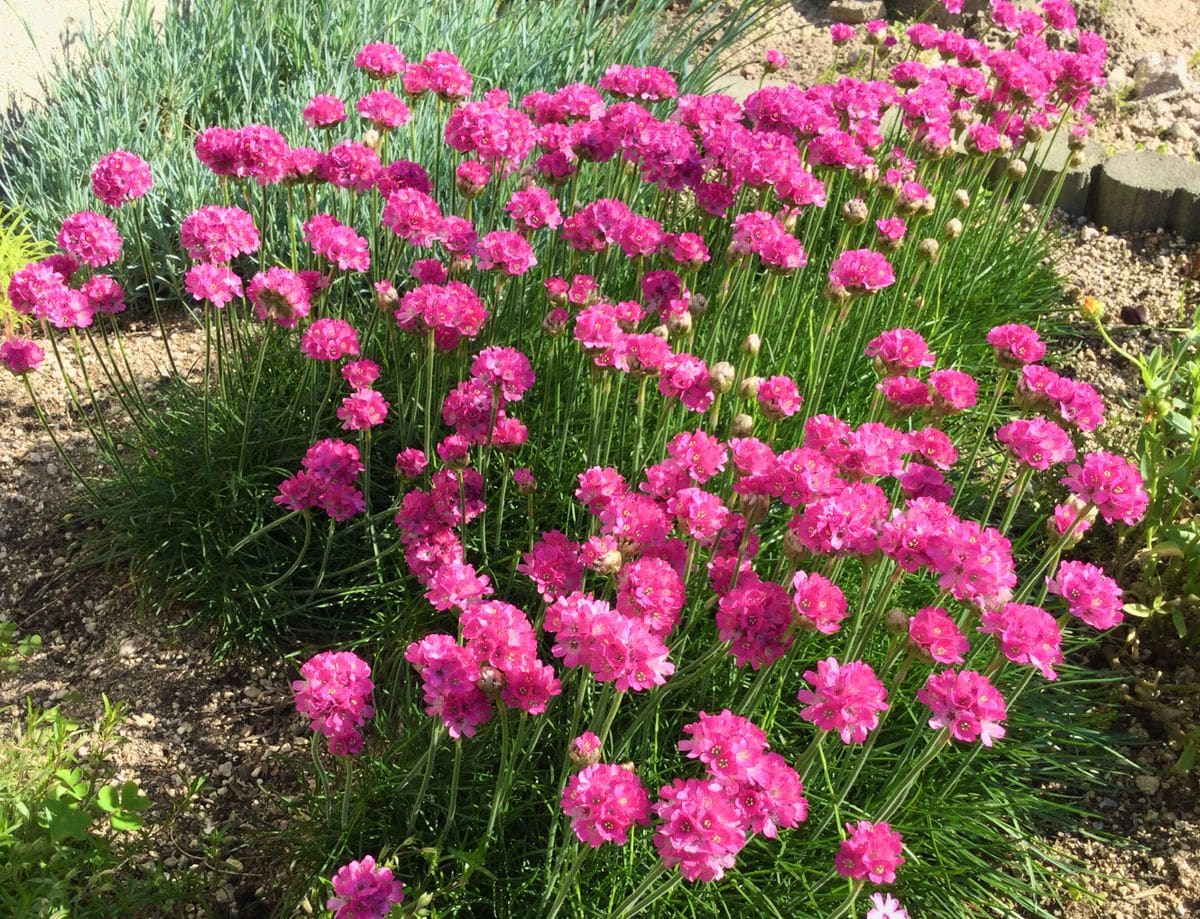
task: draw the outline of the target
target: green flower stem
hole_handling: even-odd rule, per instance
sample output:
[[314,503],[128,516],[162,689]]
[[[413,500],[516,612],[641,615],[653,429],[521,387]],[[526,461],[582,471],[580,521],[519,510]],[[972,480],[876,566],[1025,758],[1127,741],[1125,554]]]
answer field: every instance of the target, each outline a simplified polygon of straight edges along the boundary
[[64,450],[40,404],[32,387],[29,373],[21,374],[21,378],[40,423],[50,438],[59,456],[77,481],[85,490],[93,501],[99,505],[101,499],[74,462]]
[[142,230],[142,223],[145,218],[145,208],[142,200],[137,200],[133,210],[133,224],[135,239],[146,280],[148,297],[159,329],[172,375],[179,376],[179,372],[173,356],[167,331],[162,316],[155,289],[155,273]]

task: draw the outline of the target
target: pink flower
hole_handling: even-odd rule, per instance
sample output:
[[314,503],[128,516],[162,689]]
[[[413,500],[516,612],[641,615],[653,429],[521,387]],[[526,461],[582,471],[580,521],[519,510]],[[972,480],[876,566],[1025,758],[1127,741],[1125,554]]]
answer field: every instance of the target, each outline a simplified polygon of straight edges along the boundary
[[370,360],[365,359],[345,363],[340,372],[343,379],[354,389],[361,389],[370,387],[379,378],[380,368],[378,364]]
[[205,262],[198,262],[185,275],[185,288],[197,301],[208,301],[218,308],[222,308],[235,299],[243,296],[243,285],[238,275],[225,265]]
[[976,405],[978,385],[970,375],[961,371],[950,369],[934,370],[928,378],[932,391],[934,408],[944,415],[964,411]]
[[81,285],[80,292],[85,296],[92,311],[110,314],[116,314],[125,311],[125,298],[124,291],[116,280],[106,275],[95,274]]
[[259,249],[260,237],[250,214],[238,208],[230,207],[206,206],[193,211],[182,223],[180,232],[181,242],[190,257],[199,261],[218,263],[227,263],[239,255],[253,253]]
[[382,224],[410,244],[424,247],[432,244],[439,235],[442,227],[443,215],[437,204],[428,194],[412,188],[398,188],[389,195],[382,214]]
[[868,664],[862,661],[853,661],[843,665],[834,658],[830,657],[819,662],[817,671],[805,671],[804,678],[814,689],[801,689],[796,698],[807,706],[801,712],[802,718],[815,724],[823,731],[838,731],[844,744],[863,743],[869,732],[879,725],[879,713],[888,710],[885,689]]
[[1091,529],[1098,515],[1095,506],[1091,507],[1077,496],[1072,495],[1064,503],[1057,505],[1054,509],[1050,525],[1052,533],[1060,537],[1066,537],[1068,546],[1076,544],[1081,540],[1084,533]]
[[1061,632],[1055,618],[1039,607],[1008,602],[998,611],[985,611],[981,617],[980,632],[993,635],[1005,656],[1014,663],[1031,665],[1038,669],[1047,680],[1055,680],[1057,675],[1053,669],[1053,665],[1062,663]]
[[589,766],[572,776],[564,790],[561,803],[564,813],[571,818],[571,826],[578,839],[594,848],[606,842],[623,845],[628,841],[629,831],[636,823],[647,827],[650,823],[650,803],[647,791],[633,770],[624,766],[597,763]]
[[359,354],[359,346],[357,332],[348,322],[339,319],[323,318],[315,321],[303,334],[300,344],[300,351],[312,360],[332,361]]
[[895,872],[906,860],[902,855],[902,836],[884,822],[859,821],[855,824],[846,823],[846,827],[849,837],[843,841],[835,858],[835,866],[838,873],[844,877],[860,881],[867,880],[875,884],[892,884],[895,880]]
[[779,375],[768,378],[761,383],[758,390],[757,398],[766,418],[773,421],[791,417],[800,410],[803,400],[794,381],[790,377]]
[[1059,463],[1071,462],[1076,456],[1075,446],[1065,430],[1045,418],[1018,419],[1000,428],[996,434],[997,440],[1006,445],[1013,456],[1022,464],[1043,471]]
[[887,376],[876,387],[883,395],[889,410],[894,416],[902,418],[932,405],[933,401],[930,387],[923,381],[915,377],[903,376]]
[[91,178],[93,193],[103,202],[113,208],[119,208],[129,202],[143,197],[152,187],[152,178],[149,164],[135,154],[124,150],[115,150],[100,159],[93,168]]
[[104,267],[117,261],[121,255],[122,240],[114,223],[106,217],[93,211],[83,211],[68,216],[64,220],[56,237],[57,243],[64,251],[84,264],[94,267]]
[[860,249],[843,252],[834,260],[829,273],[829,279],[831,284],[855,296],[863,295],[886,288],[896,281],[890,262],[882,254],[869,249]]
[[867,913],[865,919],[909,919],[909,914],[895,897],[879,892],[874,892],[870,898],[872,906]]
[[873,358],[879,371],[890,376],[907,374],[919,368],[933,366],[936,356],[930,351],[923,337],[909,329],[898,328],[883,332],[870,341],[865,350],[866,356]]
[[506,206],[506,210],[520,229],[528,233],[544,228],[554,229],[562,224],[562,217],[555,199],[545,190],[537,186],[532,186],[526,189],[515,192]]
[[588,766],[599,762],[601,751],[601,739],[592,732],[586,731],[571,742],[568,753],[569,758],[575,766]]
[[315,129],[324,129],[331,128],[346,120],[346,111],[343,102],[337,97],[330,95],[317,95],[311,99],[302,111],[303,119],[308,126]]
[[411,113],[407,105],[390,91],[380,89],[368,93],[356,102],[356,109],[361,116],[371,122],[374,127],[380,130],[393,130],[406,124],[411,118]]
[[331,148],[322,158],[318,166],[318,174],[321,179],[337,187],[363,193],[374,187],[383,169],[378,155],[375,150],[363,144],[352,141],[345,141]]
[[618,574],[616,609],[622,615],[639,620],[658,636],[666,637],[679,621],[681,611],[685,603],[685,587],[682,579],[668,561],[657,557],[646,556],[625,563]]
[[247,295],[253,304],[258,318],[264,321],[270,319],[283,328],[294,328],[300,318],[307,316],[311,308],[310,291],[301,276],[283,267],[273,267],[254,275],[247,288]]
[[833,634],[840,630],[842,622],[847,616],[847,601],[839,587],[821,574],[797,571],[793,577],[792,584],[793,589],[792,602],[799,624],[809,626],[823,634]]
[[911,644],[937,663],[946,664],[963,664],[965,654],[969,649],[969,642],[943,607],[930,606],[922,608],[908,621],[908,634]]
[[312,729],[328,738],[331,752],[341,756],[355,755],[361,750],[363,739],[360,730],[374,712],[370,702],[373,688],[370,667],[354,653],[325,651],[308,660],[301,668],[302,679],[292,683],[297,711],[309,717]]
[[[584,570],[579,545],[570,540],[559,530],[544,531],[531,550],[523,555],[516,569],[532,580],[543,600],[549,603],[580,590],[582,586]],[[525,469],[524,474],[532,481],[532,475]]]
[[830,26],[830,37],[833,44],[838,45],[844,44],[852,40],[855,35],[855,30],[853,26],[845,23],[835,23]]
[[1046,579],[1048,591],[1066,601],[1071,614],[1094,628],[1104,630],[1118,625],[1123,619],[1123,593],[1119,585],[1098,566],[1084,562],[1066,560],[1061,562],[1054,577]]
[[764,65],[768,72],[774,72],[788,67],[788,59],[781,51],[774,49],[768,49],[764,55]]
[[1142,478],[1136,467],[1125,458],[1115,454],[1100,451],[1084,455],[1083,464],[1075,463],[1068,467],[1068,474],[1059,480],[1082,500],[1093,505],[1108,523],[1119,520],[1131,526],[1140,521],[1149,503],[1149,497],[1145,490]]
[[384,82],[403,73],[407,65],[405,59],[395,46],[387,43],[373,43],[365,46],[355,56],[354,65],[365,72],[371,79]]
[[1021,368],[1021,374],[1018,383],[1016,402],[1022,407],[1052,412],[1065,423],[1089,433],[1104,422],[1104,402],[1091,385],[1063,377],[1048,368],[1033,363]]
[[315,253],[326,259],[344,271],[349,270],[359,272],[367,271],[370,266],[370,258],[368,242],[350,227],[342,224],[330,215],[324,214],[316,214],[303,224],[303,236]]
[[599,88],[619,97],[649,101],[659,101],[678,96],[678,90],[675,81],[667,71],[661,68],[652,66],[640,67],[613,64],[608,68],[599,83]]
[[358,389],[352,395],[345,397],[336,415],[342,422],[342,430],[365,430],[381,424],[386,418],[389,403],[376,391],[369,389]]
[[506,347],[494,346],[485,348],[476,355],[471,364],[471,373],[472,377],[495,389],[505,402],[519,401],[535,381],[535,375],[528,357],[516,349]]
[[944,670],[930,674],[924,686],[917,694],[917,698],[932,711],[929,727],[936,729],[949,728],[952,737],[961,742],[971,743],[978,739],[986,747],[992,746],[993,741],[1005,737],[1005,731],[1002,725],[1007,713],[1004,698],[985,676],[975,671]]
[[498,269],[508,276],[516,276],[524,274],[537,265],[537,260],[527,240],[517,232],[497,230],[487,234],[479,241],[477,249],[478,266],[483,270]]
[[392,906],[404,901],[403,884],[394,878],[391,870],[385,867],[377,867],[373,857],[369,855],[358,861],[353,861],[340,868],[332,880],[334,895],[326,903],[326,908],[335,914],[336,919],[381,919],[390,913]]
[[666,868],[678,866],[685,880],[709,882],[723,878],[725,869],[732,867],[747,838],[739,820],[736,805],[721,783],[708,779],[676,779],[671,785],[663,786],[659,792],[661,800],[653,806],[661,821],[655,832],[654,843]]
[[43,361],[45,356],[44,352],[38,344],[31,340],[16,338],[0,342],[0,362],[11,372],[17,375],[22,375],[37,369]]
[[428,461],[424,452],[416,448],[407,448],[396,454],[395,467],[398,474],[411,479],[420,477],[427,467]]
[[755,574],[747,573],[740,577],[736,586],[726,592],[720,597],[716,617],[719,640],[731,642],[730,652],[738,666],[750,665],[755,670],[772,663],[782,657],[792,645],[792,611],[786,591],[775,582],[761,581]]

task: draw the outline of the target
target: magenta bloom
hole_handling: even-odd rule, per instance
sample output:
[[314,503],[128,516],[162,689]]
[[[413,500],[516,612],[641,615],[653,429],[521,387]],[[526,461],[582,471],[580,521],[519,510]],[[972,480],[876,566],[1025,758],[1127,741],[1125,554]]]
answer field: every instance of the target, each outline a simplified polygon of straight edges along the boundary
[[1055,680],[1057,675],[1052,665],[1062,663],[1061,632],[1054,617],[1039,607],[1024,604],[1008,603],[1001,610],[983,612],[979,632],[994,635],[1005,656],[1012,662],[1036,667],[1047,680]]
[[273,267],[254,275],[247,288],[247,294],[254,306],[257,317],[265,321],[270,319],[283,328],[294,328],[300,318],[307,316],[311,309],[310,290],[301,275],[282,267]]
[[971,408],[976,404],[978,385],[970,375],[964,372],[952,369],[934,370],[929,377],[934,406],[939,412],[946,414],[961,412]]
[[94,211],[84,211],[72,214],[65,218],[56,237],[58,245],[81,263],[95,267],[102,267],[112,264],[120,258],[122,241],[115,224],[108,218]]
[[393,905],[400,903],[404,900],[403,884],[394,878],[390,869],[376,866],[374,858],[368,854],[360,861],[353,861],[340,868],[332,880],[334,895],[326,903],[326,908],[335,914],[336,919],[381,919],[389,914]]
[[853,26],[845,23],[835,23],[830,26],[830,37],[833,44],[838,45],[844,44],[852,40],[855,34],[855,30]]
[[661,800],[653,806],[661,821],[655,832],[654,843],[665,866],[669,868],[677,866],[685,880],[710,882],[722,878],[726,869],[733,866],[737,854],[745,846],[747,837],[739,819],[735,801],[720,783],[711,779],[677,779],[671,785],[663,786],[659,793]]
[[410,244],[424,247],[432,244],[441,234],[443,219],[442,212],[434,200],[427,194],[416,189],[403,187],[395,190],[388,196],[382,215],[382,224]]
[[545,190],[537,186],[532,186],[526,189],[515,192],[505,208],[513,220],[521,230],[528,233],[543,228],[554,229],[562,224],[562,217],[555,199]]
[[360,730],[374,712],[370,703],[373,687],[369,665],[352,652],[325,651],[318,654],[301,666],[302,679],[293,682],[297,711],[309,717],[313,730],[328,738],[330,751],[340,756],[355,755],[361,750],[363,739]]
[[768,378],[761,383],[758,390],[757,398],[766,418],[773,421],[791,417],[800,410],[803,400],[794,381],[790,377],[779,375]]
[[1019,324],[996,326],[987,334],[987,340],[995,349],[998,363],[1009,370],[1039,361],[1044,356],[1046,349],[1036,331],[1027,326]]
[[198,301],[208,301],[218,308],[222,308],[236,298],[242,297],[244,292],[240,277],[226,265],[200,262],[191,267],[185,277],[185,289]]
[[416,448],[406,448],[397,454],[395,464],[396,472],[406,478],[415,479],[422,475],[429,463],[424,452]]
[[407,65],[404,57],[394,45],[386,43],[375,43],[367,45],[358,52],[354,60],[354,65],[365,73],[372,79],[383,82],[404,73]]
[[345,104],[338,98],[332,95],[322,94],[312,98],[303,110],[302,115],[306,124],[315,129],[326,129],[331,128],[345,121],[346,117]]
[[8,370],[17,375],[22,375],[37,369],[44,359],[45,355],[40,346],[32,340],[16,338],[0,342],[0,361]]
[[1075,463],[1068,467],[1068,474],[1060,481],[1082,500],[1094,505],[1108,523],[1118,519],[1130,526],[1140,521],[1149,503],[1141,475],[1135,466],[1122,456],[1100,451],[1084,455],[1083,464]]
[[124,311],[125,307],[124,291],[116,280],[109,276],[101,274],[95,274],[81,285],[80,291],[87,299],[90,309],[94,312],[100,312],[110,314],[116,314]]
[[497,269],[510,276],[523,275],[538,264],[530,245],[524,237],[513,231],[498,230],[488,233],[478,242],[477,253],[478,265],[482,270]]
[[829,273],[829,279],[831,284],[855,296],[877,291],[892,285],[895,281],[893,269],[885,256],[871,249],[860,249],[843,252],[834,260]]
[[370,266],[369,246],[366,240],[355,232],[351,227],[344,225],[328,214],[316,214],[303,224],[303,238],[309,243],[314,252],[337,266],[340,270],[362,272],[368,270]]
[[870,899],[872,905],[866,915],[865,919],[910,919],[909,914],[897,899],[889,894],[884,894],[880,892],[874,892]]
[[930,606],[921,609],[909,620],[908,633],[910,642],[935,662],[943,664],[963,664],[965,654],[969,649],[969,642],[943,607]]
[[607,69],[599,84],[600,89],[620,97],[650,101],[659,101],[678,96],[678,89],[675,81],[667,71],[661,68],[652,66],[639,67],[613,64]]
[[822,634],[833,634],[840,630],[842,622],[847,614],[847,601],[841,589],[831,581],[820,574],[797,571],[792,580],[793,591],[792,600],[798,624],[809,626]]
[[411,113],[407,105],[390,91],[380,89],[368,93],[356,102],[356,109],[361,116],[371,122],[373,126],[380,130],[392,130],[406,124],[411,118]]
[[565,814],[571,818],[571,826],[579,840],[594,848],[606,842],[624,845],[634,824],[650,825],[650,803],[647,791],[633,770],[624,766],[598,763],[585,768],[571,777],[563,793],[561,805]]
[[1062,561],[1054,578],[1047,578],[1048,591],[1066,601],[1071,614],[1094,628],[1103,630],[1113,627],[1123,621],[1123,593],[1119,585],[1098,566],[1084,562]]
[[1076,452],[1074,444],[1067,432],[1055,423],[1044,418],[1018,419],[1000,428],[996,434],[997,440],[1006,445],[1011,453],[1021,464],[1044,471],[1054,464],[1069,462],[1075,458]]
[[382,165],[376,151],[364,144],[354,141],[345,141],[334,146],[323,156],[318,165],[317,172],[320,178],[338,187],[363,193],[374,187],[382,171]]
[[337,411],[337,417],[342,421],[343,430],[366,430],[381,424],[386,418],[389,403],[376,391],[371,389],[358,389],[352,394],[344,398],[341,406]]
[[801,689],[796,698],[806,706],[801,712],[802,718],[815,724],[823,731],[837,731],[845,744],[864,743],[869,732],[879,725],[879,713],[887,710],[886,690],[869,665],[862,661],[853,661],[843,665],[831,657],[819,662],[817,671],[805,671],[804,678],[814,689]]
[[181,242],[190,257],[199,261],[218,263],[227,263],[239,255],[253,253],[259,249],[260,237],[250,214],[238,208],[232,207],[206,206],[193,211],[182,223],[180,232]]
[[113,208],[119,208],[129,202],[143,197],[152,187],[152,178],[149,164],[136,154],[123,150],[115,150],[100,159],[93,168],[91,178],[93,193],[103,202]]
[[787,593],[780,585],[769,581],[764,582],[751,572],[746,572],[740,577],[736,586],[720,597],[716,617],[719,640],[731,642],[730,651],[739,667],[749,664],[755,671],[781,658],[792,645],[792,612]]
[[338,319],[325,318],[316,320],[304,333],[301,339],[300,348],[305,355],[315,360],[329,361],[338,360],[346,356],[353,356],[359,354],[359,344],[356,330],[348,322]]
[[776,71],[786,68],[788,64],[788,59],[784,53],[775,49],[768,49],[764,55],[764,64],[768,70],[772,70]]
[[990,747],[995,739],[1004,738],[1005,732],[1002,723],[1006,719],[1007,711],[1004,698],[983,674],[968,670],[961,671],[946,670],[930,674],[924,686],[917,694],[917,698],[932,711],[929,727],[936,729],[949,728],[952,737],[961,742],[971,743],[978,739],[985,747]]
[[836,871],[844,877],[858,881],[868,880],[875,884],[892,884],[895,880],[895,872],[906,860],[902,855],[902,837],[885,822],[859,821],[855,824],[846,823],[846,827],[849,837],[841,843],[835,862]]
[[875,360],[877,368],[886,375],[893,376],[906,374],[921,367],[933,366],[936,357],[930,350],[922,336],[910,329],[899,328],[882,332],[868,343],[864,353]]
[[[341,369],[341,377],[354,389],[369,388],[379,378],[380,368],[378,364],[370,360],[364,359],[345,363]],[[346,353],[357,353],[357,343],[355,334],[355,351]]]

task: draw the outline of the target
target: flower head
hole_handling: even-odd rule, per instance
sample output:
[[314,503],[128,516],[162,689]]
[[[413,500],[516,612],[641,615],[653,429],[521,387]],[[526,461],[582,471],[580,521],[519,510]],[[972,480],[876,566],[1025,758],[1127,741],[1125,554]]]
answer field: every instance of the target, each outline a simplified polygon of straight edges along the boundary
[[804,673],[804,678],[814,689],[801,689],[796,698],[806,706],[801,712],[801,717],[826,731],[837,731],[845,744],[864,743],[869,732],[879,725],[879,713],[887,710],[886,690],[867,663],[858,660],[841,665],[834,657],[819,661],[816,671],[809,670]]
[[112,208],[118,208],[129,202],[143,197],[151,188],[152,180],[149,164],[136,154],[123,150],[115,150],[100,159],[93,168],[91,178],[93,194]]
[[390,869],[377,866],[373,857],[369,855],[358,861],[352,861],[339,869],[332,880],[334,895],[326,903],[326,908],[335,914],[336,919],[381,919],[389,914],[393,905],[400,903],[404,900],[403,884],[394,878]]
[[858,821],[854,824],[847,823],[846,827],[849,837],[842,842],[835,860],[835,866],[838,874],[853,880],[867,880],[876,884],[890,884],[894,882],[896,870],[907,860],[902,856],[902,837],[885,822]]

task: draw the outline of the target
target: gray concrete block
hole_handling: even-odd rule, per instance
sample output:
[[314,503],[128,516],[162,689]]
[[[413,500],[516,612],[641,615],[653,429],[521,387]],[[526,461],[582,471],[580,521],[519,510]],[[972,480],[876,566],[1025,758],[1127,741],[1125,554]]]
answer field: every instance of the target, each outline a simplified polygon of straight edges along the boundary
[[1065,132],[1060,131],[1046,138],[1036,146],[1028,156],[1029,165],[1033,172],[1033,182],[1030,193],[1030,201],[1041,202],[1045,197],[1053,192],[1060,176],[1065,172],[1055,203],[1057,207],[1073,216],[1083,216],[1087,211],[1093,185],[1098,176],[1099,169],[1106,158],[1105,150],[1098,142],[1090,141],[1081,152],[1083,162],[1073,167],[1068,165],[1072,152],[1069,147]]
[[828,14],[834,22],[856,25],[877,19],[885,18],[886,10],[883,0],[832,0],[828,7]]
[[1172,228],[1176,234],[1192,241],[1200,241],[1200,173],[1190,181],[1182,186],[1176,191],[1172,219]]
[[1198,207],[1194,202],[1200,191],[1200,164],[1192,163],[1171,155],[1142,151],[1135,151],[1112,156],[1101,169],[1097,185],[1093,216],[1094,222],[1114,232],[1143,231],[1163,227],[1184,235],[1195,222]]

